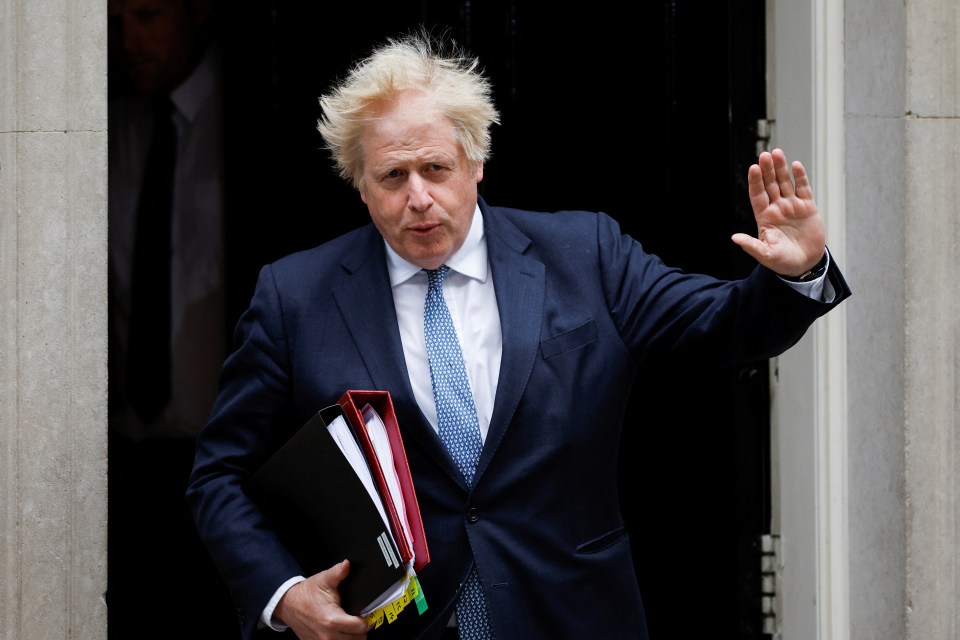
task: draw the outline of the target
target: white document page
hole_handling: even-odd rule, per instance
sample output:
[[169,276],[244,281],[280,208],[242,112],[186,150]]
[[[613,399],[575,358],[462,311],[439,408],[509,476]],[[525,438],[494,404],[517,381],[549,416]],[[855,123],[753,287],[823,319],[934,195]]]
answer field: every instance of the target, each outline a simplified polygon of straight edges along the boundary
[[372,500],[376,506],[387,528],[387,532],[391,534],[389,521],[366,460],[354,435],[344,417],[340,414],[328,426],[328,430],[367,490]]
[[367,431],[372,443],[385,478],[406,538],[412,547],[413,540],[409,529],[403,496],[399,481],[387,432],[380,416],[368,403],[362,411],[367,427]]

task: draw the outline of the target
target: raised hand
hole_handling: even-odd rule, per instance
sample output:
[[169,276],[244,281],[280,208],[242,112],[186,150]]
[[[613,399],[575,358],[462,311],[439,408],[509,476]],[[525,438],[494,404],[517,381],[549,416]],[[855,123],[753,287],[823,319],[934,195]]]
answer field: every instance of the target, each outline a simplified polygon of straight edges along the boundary
[[748,192],[759,232],[756,238],[744,233],[733,234],[732,240],[760,263],[780,275],[795,276],[803,274],[819,262],[825,251],[825,227],[814,199],[808,175],[801,162],[795,160],[790,167],[781,149],[760,153],[758,164],[752,164],[748,171]]

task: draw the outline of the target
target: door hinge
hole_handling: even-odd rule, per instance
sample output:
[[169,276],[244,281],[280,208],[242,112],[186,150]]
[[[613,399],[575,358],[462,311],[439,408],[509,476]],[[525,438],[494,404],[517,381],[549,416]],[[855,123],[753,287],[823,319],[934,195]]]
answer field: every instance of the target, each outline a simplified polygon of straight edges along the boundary
[[758,119],[756,122],[756,154],[758,155],[764,151],[769,151],[769,145],[772,135],[772,131],[775,121],[771,119]]
[[778,614],[780,603],[777,593],[778,582],[782,573],[781,548],[780,535],[763,534],[760,543],[761,581],[761,602],[762,632],[777,640],[781,639],[780,624]]

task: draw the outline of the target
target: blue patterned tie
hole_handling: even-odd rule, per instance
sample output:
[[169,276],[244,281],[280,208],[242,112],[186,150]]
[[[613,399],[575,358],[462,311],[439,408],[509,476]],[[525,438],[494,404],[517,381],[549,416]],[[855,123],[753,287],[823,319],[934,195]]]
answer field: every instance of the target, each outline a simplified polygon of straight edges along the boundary
[[[461,350],[449,311],[444,300],[442,286],[449,267],[444,265],[436,269],[427,271],[429,284],[424,307],[424,331],[433,391],[436,404],[439,434],[470,486],[482,446],[477,415]],[[477,572],[474,565],[463,588],[457,607],[457,617],[461,640],[483,640],[492,638],[486,612],[484,597]]]

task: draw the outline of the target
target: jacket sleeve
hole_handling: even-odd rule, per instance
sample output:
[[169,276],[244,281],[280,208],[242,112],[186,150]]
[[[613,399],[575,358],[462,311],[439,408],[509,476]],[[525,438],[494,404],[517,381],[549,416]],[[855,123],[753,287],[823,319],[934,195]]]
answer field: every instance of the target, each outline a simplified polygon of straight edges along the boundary
[[850,290],[833,260],[827,276],[836,294],[830,302],[817,301],[795,290],[771,271],[759,265],[742,280],[721,280],[701,274],[692,274],[666,265],[657,257],[645,252],[639,242],[621,232],[617,223],[609,216],[599,215],[597,225],[597,255],[602,284],[611,314],[625,342],[639,360],[666,358],[696,359],[699,364],[719,366],[780,355],[801,338],[812,323],[850,295]]
[[243,491],[243,481],[289,436],[288,395],[290,366],[286,332],[282,321],[281,304],[271,269],[268,265],[261,272],[251,304],[239,321],[236,334],[237,349],[226,361],[221,373],[220,392],[207,425],[198,436],[195,461],[186,496],[200,535],[231,592],[245,637],[253,638],[263,608],[279,586],[289,579],[301,573],[301,569],[267,524],[260,510]]

